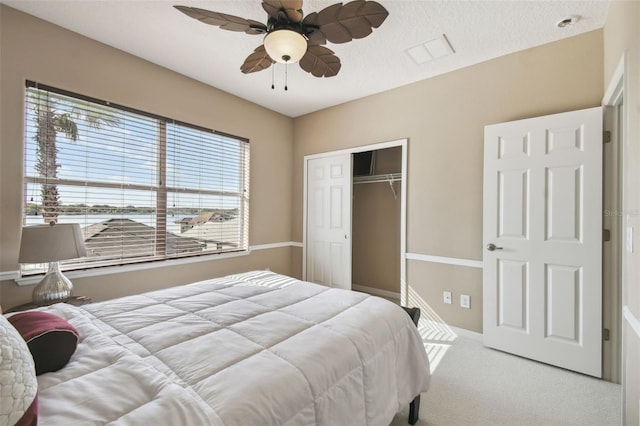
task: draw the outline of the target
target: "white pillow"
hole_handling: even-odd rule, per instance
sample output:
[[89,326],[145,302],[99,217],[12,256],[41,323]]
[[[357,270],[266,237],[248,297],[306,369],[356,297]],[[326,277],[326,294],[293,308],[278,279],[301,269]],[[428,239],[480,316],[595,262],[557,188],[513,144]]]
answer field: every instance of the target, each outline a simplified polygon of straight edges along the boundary
[[37,382],[34,361],[25,341],[15,328],[11,325],[5,317],[0,314],[0,383],[3,383],[0,387],[0,426],[13,425],[17,423],[32,403],[37,393]]

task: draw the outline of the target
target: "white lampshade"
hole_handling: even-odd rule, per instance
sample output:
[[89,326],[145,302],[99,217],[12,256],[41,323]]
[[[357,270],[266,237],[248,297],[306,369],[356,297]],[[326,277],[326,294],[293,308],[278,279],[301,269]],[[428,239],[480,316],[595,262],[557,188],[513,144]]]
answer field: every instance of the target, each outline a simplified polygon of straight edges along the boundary
[[294,63],[300,60],[306,52],[307,48],[307,41],[303,35],[295,31],[287,29],[280,29],[271,32],[266,35],[264,39],[264,46],[267,53],[274,61],[282,63]]
[[32,302],[38,305],[46,305],[67,300],[73,296],[73,284],[62,272],[58,261],[86,256],[86,250],[80,224],[57,224],[53,223],[48,225],[37,225],[22,228],[22,234],[19,257],[19,263],[49,263],[48,271],[32,292]]
[[19,258],[19,263],[39,263],[50,262],[81,257],[86,256],[86,249],[84,243],[83,235],[79,224],[51,224],[22,227],[22,234]]

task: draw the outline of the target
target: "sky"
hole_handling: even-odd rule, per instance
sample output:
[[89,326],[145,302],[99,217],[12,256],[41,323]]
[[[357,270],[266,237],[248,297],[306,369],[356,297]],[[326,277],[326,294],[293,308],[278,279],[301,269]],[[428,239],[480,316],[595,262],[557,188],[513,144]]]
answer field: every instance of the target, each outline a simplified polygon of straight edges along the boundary
[[[47,102],[59,117],[67,113],[78,126],[78,138],[75,142],[62,132],[58,132],[56,142],[58,153],[58,178],[76,181],[82,186],[59,185],[61,204],[83,203],[88,205],[101,204],[124,206],[153,207],[156,203],[156,189],[161,179],[159,173],[159,141],[164,130],[166,137],[166,184],[170,189],[167,194],[167,206],[189,207],[204,209],[239,207],[238,193],[242,193],[241,180],[238,171],[242,164],[242,147],[246,142],[172,123],[161,125],[157,119],[142,115],[84,101],[75,101],[62,95],[53,94]],[[37,157],[35,109],[38,103],[46,103],[40,90],[29,88],[26,116],[26,147],[25,164],[26,176],[34,177],[40,176],[35,168]],[[90,126],[85,118],[88,113],[110,116],[116,125],[104,123],[98,128]],[[40,184],[27,184],[27,201],[40,202]],[[232,192],[235,196],[202,193],[202,191],[217,191]]]

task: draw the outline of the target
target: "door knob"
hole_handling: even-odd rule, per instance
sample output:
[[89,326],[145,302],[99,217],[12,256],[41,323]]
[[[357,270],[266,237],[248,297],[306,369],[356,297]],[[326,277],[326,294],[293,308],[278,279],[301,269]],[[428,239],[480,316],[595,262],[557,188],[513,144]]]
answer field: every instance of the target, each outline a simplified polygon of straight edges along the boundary
[[497,247],[495,244],[491,243],[487,245],[487,250],[490,251],[501,250],[504,248],[502,247]]

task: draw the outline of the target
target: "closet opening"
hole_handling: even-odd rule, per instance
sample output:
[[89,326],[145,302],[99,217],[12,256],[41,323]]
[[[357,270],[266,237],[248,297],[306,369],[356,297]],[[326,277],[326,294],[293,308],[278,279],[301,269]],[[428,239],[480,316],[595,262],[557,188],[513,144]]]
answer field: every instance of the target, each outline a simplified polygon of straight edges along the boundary
[[385,298],[399,304],[401,299],[401,270],[402,260],[400,256],[402,240],[401,219],[403,213],[402,204],[402,146],[392,147],[353,153],[352,200],[352,289]]

